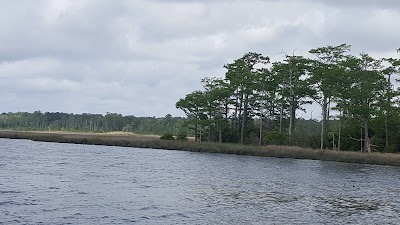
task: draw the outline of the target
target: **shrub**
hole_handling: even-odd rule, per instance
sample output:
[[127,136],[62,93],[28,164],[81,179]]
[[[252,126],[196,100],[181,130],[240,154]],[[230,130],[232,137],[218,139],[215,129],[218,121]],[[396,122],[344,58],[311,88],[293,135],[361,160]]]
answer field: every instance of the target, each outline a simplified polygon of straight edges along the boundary
[[396,145],[390,145],[386,147],[385,146],[384,152],[389,153],[396,153],[397,152]]
[[187,135],[187,134],[182,132],[178,134],[176,139],[180,141],[187,141],[188,140]]
[[167,133],[163,135],[159,138],[162,140],[175,140],[175,139],[171,133]]
[[287,141],[287,135],[282,133],[280,133],[277,131],[269,131],[271,132],[267,132],[264,136],[264,143],[266,143],[268,145],[284,145]]
[[127,124],[129,125],[124,126],[122,130],[124,132],[133,132],[133,126],[131,124]]

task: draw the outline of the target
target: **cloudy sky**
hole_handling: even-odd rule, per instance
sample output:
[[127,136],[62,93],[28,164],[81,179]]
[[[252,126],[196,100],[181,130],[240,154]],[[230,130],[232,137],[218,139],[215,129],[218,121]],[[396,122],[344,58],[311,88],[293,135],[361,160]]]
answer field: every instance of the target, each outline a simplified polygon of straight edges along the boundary
[[312,48],[345,43],[352,45],[353,53],[366,52],[375,57],[400,57],[394,50],[400,47],[400,1],[396,0],[258,0],[34,0],[0,0],[0,112],[34,111],[80,113],[99,113],[114,112],[126,115],[144,116],[185,115],[174,107],[177,100],[196,89],[200,89],[200,79],[204,77],[223,77],[225,72],[222,66],[240,57],[247,52],[258,52],[277,60],[281,59],[280,51],[305,55]]

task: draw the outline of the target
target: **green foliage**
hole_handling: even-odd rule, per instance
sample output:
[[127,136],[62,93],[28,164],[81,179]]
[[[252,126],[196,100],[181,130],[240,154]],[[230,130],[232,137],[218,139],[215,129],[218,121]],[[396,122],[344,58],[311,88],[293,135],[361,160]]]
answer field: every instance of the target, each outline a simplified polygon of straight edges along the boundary
[[[282,61],[274,62],[268,68],[269,58],[257,53],[250,52],[230,63],[223,65],[226,70],[224,78],[203,78],[201,82],[205,90],[197,90],[177,102],[176,107],[182,109],[188,117],[188,127],[193,129],[196,139],[201,141],[238,142],[244,144],[262,144],[259,137],[262,136],[265,144],[285,144],[316,148],[329,148],[342,150],[359,151],[363,148],[368,150],[370,145],[376,151],[394,151],[400,151],[400,136],[398,128],[400,124],[400,118],[399,90],[395,90],[391,80],[400,74],[400,59],[391,59],[377,60],[364,53],[357,56],[350,55],[350,45],[342,44],[337,46],[330,46],[315,48],[309,51],[314,58],[285,54]],[[317,117],[322,121],[304,120],[295,117],[299,111],[305,111],[303,105],[316,102],[321,107],[322,115]],[[336,121],[333,120],[332,115],[337,115]]]
[[158,139],[163,140],[175,140],[174,136],[170,133],[167,133],[163,135]]
[[180,132],[177,136],[176,140],[183,141],[187,141],[188,139],[187,134],[183,132]]
[[[341,81],[345,78],[342,76],[345,72],[345,68],[342,63],[346,61],[348,56],[344,54],[350,51],[351,45],[344,44],[337,46],[329,46],[312,49],[309,52],[314,55],[318,59],[310,59],[308,70],[310,74],[308,80],[316,92],[310,96],[317,103],[321,106],[322,116],[322,125],[321,136],[323,137],[322,141],[327,142],[327,134],[329,129],[328,125],[328,116],[330,111],[329,106],[332,101],[332,98],[336,97],[337,90],[341,88]],[[321,143],[320,147],[322,148],[328,144],[326,143]]]
[[288,136],[286,134],[280,133],[278,132],[280,131],[268,131],[264,136],[264,143],[268,145],[282,145],[286,144],[288,140]]
[[124,132],[133,132],[133,130],[134,130],[132,125],[130,124],[127,125],[122,128],[123,133]]
[[291,145],[293,145],[303,147],[319,148],[320,146],[320,140],[321,122],[320,122],[313,120],[309,120],[299,119],[297,121],[291,137]]
[[[156,134],[161,135],[165,133],[178,133],[179,130],[186,129],[184,125],[187,119],[179,117],[172,117],[170,114],[160,118],[148,117],[122,116],[121,114],[111,113],[107,113],[106,115],[94,114],[71,114],[56,112],[49,112],[43,113],[39,111],[32,113],[23,112],[11,113],[4,113],[0,114],[0,129],[40,130],[53,131],[73,131],[96,132],[107,132],[118,131],[131,132],[141,134]],[[192,135],[189,130],[187,135]]]
[[397,146],[392,144],[393,145],[386,146],[384,150],[381,152],[390,153],[396,153],[397,151]]

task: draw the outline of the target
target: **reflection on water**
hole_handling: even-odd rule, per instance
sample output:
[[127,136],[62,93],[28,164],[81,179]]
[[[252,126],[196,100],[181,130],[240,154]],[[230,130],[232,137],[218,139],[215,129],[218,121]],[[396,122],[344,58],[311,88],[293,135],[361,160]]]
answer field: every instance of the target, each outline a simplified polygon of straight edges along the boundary
[[243,205],[261,207],[259,208],[268,207],[272,205],[277,205],[285,203],[290,203],[299,200],[299,197],[288,195],[281,193],[273,192],[267,193],[269,192],[259,192],[255,191],[239,192],[241,191],[230,192],[226,190],[217,190],[213,193],[201,192],[199,194],[204,201],[211,205],[227,206],[231,206],[236,207]]
[[305,160],[282,159],[158,150],[32,142],[23,140],[0,140],[0,224],[400,224],[400,168],[395,167],[351,164]]
[[356,198],[347,198],[345,199],[338,198],[334,199],[325,199],[321,200],[321,209],[317,211],[330,215],[335,216],[349,216],[353,214],[360,214],[360,215],[368,211],[373,211],[378,210],[381,205],[382,205],[380,202],[376,201],[372,201]]

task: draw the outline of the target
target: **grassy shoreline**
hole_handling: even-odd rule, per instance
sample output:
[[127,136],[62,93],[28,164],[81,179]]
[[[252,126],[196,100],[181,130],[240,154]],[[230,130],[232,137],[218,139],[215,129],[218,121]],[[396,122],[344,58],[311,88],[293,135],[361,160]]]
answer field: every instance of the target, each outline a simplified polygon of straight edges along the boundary
[[148,135],[124,134],[123,133],[111,134],[55,132],[31,131],[20,131],[0,130],[0,138],[19,139],[26,139],[35,141],[82,144],[114,146],[159,149],[215,153],[245,155],[284,158],[305,159],[342,162],[383,165],[400,166],[400,154],[378,153],[373,153],[369,154],[357,152],[352,152],[325,150],[321,150],[309,149],[291,146],[251,146],[235,144],[202,143],[173,141],[167,141],[159,140],[157,135]]

